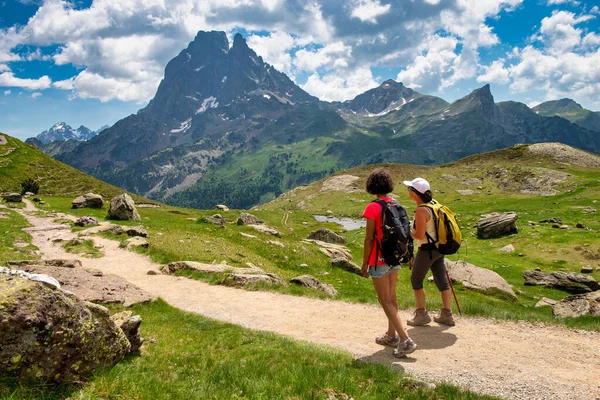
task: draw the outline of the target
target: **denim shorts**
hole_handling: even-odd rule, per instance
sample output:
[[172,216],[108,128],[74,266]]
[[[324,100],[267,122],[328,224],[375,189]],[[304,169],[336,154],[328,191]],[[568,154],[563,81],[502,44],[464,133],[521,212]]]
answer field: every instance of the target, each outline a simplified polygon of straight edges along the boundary
[[401,266],[399,265],[391,267],[387,265],[381,265],[377,266],[370,266],[368,270],[369,276],[373,278],[380,278],[388,274],[392,271],[397,271],[401,269]]

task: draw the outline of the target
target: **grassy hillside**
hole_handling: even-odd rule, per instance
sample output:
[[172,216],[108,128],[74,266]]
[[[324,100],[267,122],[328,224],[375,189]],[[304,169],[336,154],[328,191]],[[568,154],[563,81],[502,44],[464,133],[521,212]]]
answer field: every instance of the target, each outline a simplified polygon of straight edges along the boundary
[[[0,192],[21,192],[21,187],[20,183],[29,178],[36,180],[40,185],[39,195],[45,196],[50,195],[62,195],[77,196],[85,193],[92,192],[102,195],[105,199],[109,199],[124,192],[124,190],[106,183],[77,170],[46,155],[36,148],[6,134],[0,133],[6,140],[6,144],[0,144]],[[130,193],[138,201],[142,201],[142,197]]]

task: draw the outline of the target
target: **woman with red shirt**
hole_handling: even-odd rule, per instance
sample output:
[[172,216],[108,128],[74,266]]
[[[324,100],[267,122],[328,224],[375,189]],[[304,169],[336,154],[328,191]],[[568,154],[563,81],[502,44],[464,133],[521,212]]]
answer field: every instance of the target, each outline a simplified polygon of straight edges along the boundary
[[[382,253],[377,247],[377,243],[380,243],[383,235],[381,227],[381,206],[376,202],[370,202],[363,214],[367,221],[362,268],[361,269],[363,276],[372,278],[373,283],[379,302],[388,318],[388,329],[386,333],[376,338],[376,343],[396,347],[393,353],[395,357],[403,357],[413,352],[417,346],[408,335],[399,317],[396,295],[397,274],[401,266],[387,266],[382,258],[377,259],[377,255]],[[368,193],[376,195],[378,199],[388,202],[394,201],[387,195],[393,191],[394,185],[389,172],[382,168],[372,170],[366,181],[366,189]]]

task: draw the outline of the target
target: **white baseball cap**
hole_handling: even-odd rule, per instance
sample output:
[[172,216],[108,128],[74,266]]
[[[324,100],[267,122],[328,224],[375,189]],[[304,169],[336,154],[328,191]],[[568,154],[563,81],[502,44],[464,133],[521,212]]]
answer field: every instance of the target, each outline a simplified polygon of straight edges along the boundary
[[430,190],[430,185],[428,181],[420,177],[418,177],[410,181],[403,181],[404,185],[408,186],[413,188],[420,193],[423,194],[427,191]]

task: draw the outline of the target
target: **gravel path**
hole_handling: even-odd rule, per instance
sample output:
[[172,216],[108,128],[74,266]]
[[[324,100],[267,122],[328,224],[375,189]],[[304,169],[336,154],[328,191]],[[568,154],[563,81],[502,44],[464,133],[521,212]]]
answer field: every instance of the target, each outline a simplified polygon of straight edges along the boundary
[[[348,351],[360,360],[391,365],[416,377],[429,381],[451,383],[474,391],[512,399],[600,399],[600,334],[563,328],[557,326],[466,317],[458,318],[456,327],[433,326],[409,328],[409,333],[419,347],[409,358],[398,360],[391,356],[392,349],[379,346],[374,343],[375,336],[382,333],[387,325],[383,312],[377,306],[315,299],[211,285],[185,278],[163,275],[147,275],[148,270],[158,270],[160,266],[145,256],[119,248],[117,242],[94,236],[95,243],[104,246],[105,256],[99,259],[81,258],[64,252],[63,248],[52,244],[52,238],[70,239],[76,235],[69,230],[58,228],[51,218],[39,218],[22,211],[33,227],[29,229],[34,243],[43,253],[43,258],[79,258],[85,266],[121,276],[153,295],[162,298],[174,307],[256,330],[265,330],[289,336],[295,339],[333,346]],[[404,322],[409,315],[409,310],[400,310]]]

